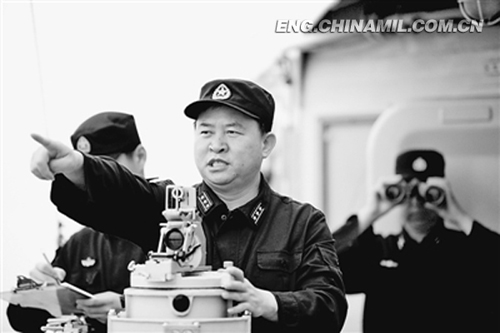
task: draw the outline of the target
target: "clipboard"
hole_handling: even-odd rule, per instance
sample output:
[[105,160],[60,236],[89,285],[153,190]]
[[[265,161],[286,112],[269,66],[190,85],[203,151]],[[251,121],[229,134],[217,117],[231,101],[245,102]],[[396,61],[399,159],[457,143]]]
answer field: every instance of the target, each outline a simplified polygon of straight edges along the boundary
[[66,282],[56,285],[43,285],[28,289],[16,289],[12,291],[4,292],[0,292],[0,298],[12,304],[19,305],[23,307],[39,308],[48,311],[53,317],[59,317],[63,315],[67,315],[81,313],[81,311],[76,308],[76,300],[81,299],[86,299],[94,297],[93,295],[77,287]]

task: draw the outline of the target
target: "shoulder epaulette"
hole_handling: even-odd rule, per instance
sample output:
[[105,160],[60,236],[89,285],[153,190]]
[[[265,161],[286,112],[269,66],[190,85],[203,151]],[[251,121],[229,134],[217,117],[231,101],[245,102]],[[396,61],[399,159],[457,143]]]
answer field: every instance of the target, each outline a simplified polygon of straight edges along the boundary
[[157,184],[161,186],[173,185],[174,183],[172,180],[168,179],[160,179],[157,177],[153,177],[155,178],[149,178],[146,180],[150,183],[153,183]]

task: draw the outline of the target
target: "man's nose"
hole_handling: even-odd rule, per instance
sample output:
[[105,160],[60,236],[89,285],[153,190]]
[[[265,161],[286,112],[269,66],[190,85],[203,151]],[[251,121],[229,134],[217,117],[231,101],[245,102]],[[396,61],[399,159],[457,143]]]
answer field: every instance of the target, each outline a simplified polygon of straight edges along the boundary
[[209,145],[209,150],[215,153],[221,153],[227,151],[228,146],[224,136],[219,134],[215,135]]
[[412,184],[407,193],[407,198],[408,196],[409,200],[414,200],[419,202],[422,203],[425,201],[423,197],[420,195],[419,190],[419,185],[417,182],[416,184]]

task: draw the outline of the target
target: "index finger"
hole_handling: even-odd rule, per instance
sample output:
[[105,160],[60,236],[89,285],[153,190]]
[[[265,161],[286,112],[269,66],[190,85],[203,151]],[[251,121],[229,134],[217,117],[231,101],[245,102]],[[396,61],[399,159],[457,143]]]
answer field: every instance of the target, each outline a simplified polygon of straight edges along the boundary
[[52,146],[53,145],[52,140],[41,135],[36,133],[32,133],[31,136],[33,139],[44,147],[49,150]]
[[48,264],[44,262],[45,263],[38,263],[30,272],[30,277],[39,282],[45,282],[54,283],[57,281],[55,277],[57,276],[55,272],[52,267]]
[[232,266],[226,268],[226,272],[230,274],[235,280],[242,282],[244,281],[244,274],[242,270],[236,267]]

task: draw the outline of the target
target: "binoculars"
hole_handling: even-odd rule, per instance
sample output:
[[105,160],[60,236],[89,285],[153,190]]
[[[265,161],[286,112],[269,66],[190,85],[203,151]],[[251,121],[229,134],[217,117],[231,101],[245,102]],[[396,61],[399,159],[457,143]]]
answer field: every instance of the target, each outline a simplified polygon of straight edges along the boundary
[[433,185],[428,185],[424,183],[419,183],[411,185],[404,181],[401,181],[397,183],[385,186],[384,194],[386,198],[390,201],[394,203],[401,203],[406,199],[412,196],[413,191],[417,191],[418,195],[428,202],[436,206],[440,206],[444,204],[446,197],[444,189],[440,187]]

